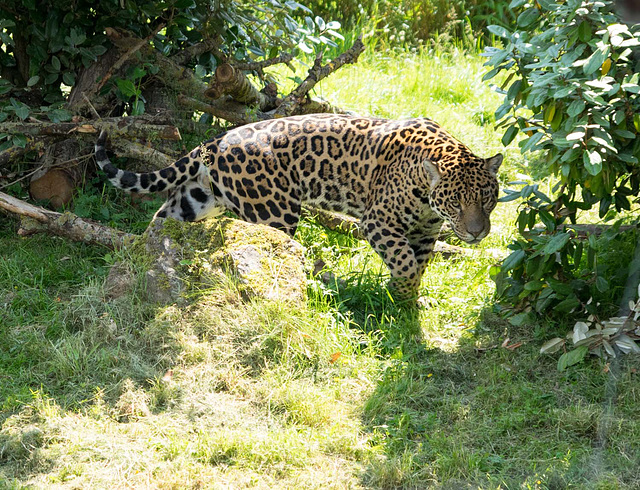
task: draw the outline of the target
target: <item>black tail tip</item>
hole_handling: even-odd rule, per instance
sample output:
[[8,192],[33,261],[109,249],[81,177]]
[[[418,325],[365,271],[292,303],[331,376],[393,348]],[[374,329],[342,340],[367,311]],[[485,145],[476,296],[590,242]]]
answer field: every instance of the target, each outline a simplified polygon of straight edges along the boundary
[[102,129],[100,133],[98,138],[96,144],[103,147],[106,142],[108,134],[106,130]]

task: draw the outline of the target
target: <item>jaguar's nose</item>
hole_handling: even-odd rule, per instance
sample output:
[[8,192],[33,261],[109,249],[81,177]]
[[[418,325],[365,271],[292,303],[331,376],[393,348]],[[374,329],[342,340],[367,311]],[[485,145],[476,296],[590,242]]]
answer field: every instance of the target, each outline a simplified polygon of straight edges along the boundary
[[467,225],[467,232],[471,235],[476,239],[482,235],[485,230],[485,228],[484,223],[480,222],[473,222]]

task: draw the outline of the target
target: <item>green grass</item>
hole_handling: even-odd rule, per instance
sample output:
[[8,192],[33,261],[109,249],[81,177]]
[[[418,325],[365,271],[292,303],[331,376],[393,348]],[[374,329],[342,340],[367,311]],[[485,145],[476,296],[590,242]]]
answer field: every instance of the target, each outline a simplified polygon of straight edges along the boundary
[[[341,488],[632,489],[640,482],[639,359],[628,357],[607,364],[593,357],[559,374],[555,358],[538,354],[542,341],[567,331],[568,325],[512,326],[495,313],[488,270],[495,261],[487,249],[504,249],[514,234],[515,203],[501,204],[492,216],[494,233],[479,246],[477,257],[434,258],[421,285],[429,307],[393,304],[385,288],[387,271],[366,243],[324,230],[310,220],[301,225],[297,238],[306,246],[309,262],[321,257],[343,283],[331,286],[310,278],[306,306],[243,299],[231,279],[199,293],[191,305],[158,307],[145,302],[143,278],[126,252],[114,253],[45,236],[18,238],[14,222],[0,221],[0,439],[0,488]],[[344,68],[325,81],[317,91],[336,104],[363,113],[389,117],[430,116],[484,157],[503,150],[490,118],[500,98],[480,82],[482,60],[471,55],[367,54],[354,66]],[[122,223],[116,215],[127,214],[123,228],[138,229],[144,221],[137,211],[90,193],[84,199],[86,213]],[[110,266],[118,260],[136,277],[127,293],[114,300],[103,287]],[[504,183],[528,167],[514,149],[509,149],[500,177]]]

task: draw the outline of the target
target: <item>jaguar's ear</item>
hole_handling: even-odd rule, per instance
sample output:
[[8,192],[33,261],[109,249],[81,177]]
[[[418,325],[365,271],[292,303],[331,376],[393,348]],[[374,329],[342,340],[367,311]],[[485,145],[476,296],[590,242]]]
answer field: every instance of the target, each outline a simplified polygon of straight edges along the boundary
[[439,182],[440,178],[440,172],[436,165],[429,159],[423,160],[423,165],[426,172],[428,181],[430,186],[433,187]]
[[487,159],[485,159],[485,168],[490,171],[493,175],[497,175],[498,170],[502,164],[503,158],[503,154],[499,153],[494,156]]
[[207,166],[203,164],[199,165],[198,173],[196,179],[201,188],[206,189],[210,189],[211,183],[209,171]]

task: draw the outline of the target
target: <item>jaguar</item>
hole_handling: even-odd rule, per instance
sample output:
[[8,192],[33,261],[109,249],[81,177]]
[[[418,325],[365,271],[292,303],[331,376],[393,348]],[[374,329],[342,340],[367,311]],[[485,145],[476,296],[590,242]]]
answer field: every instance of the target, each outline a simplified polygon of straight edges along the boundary
[[390,270],[390,287],[400,298],[417,297],[421,280],[443,223],[447,221],[456,235],[465,242],[475,245],[490,232],[490,214],[496,206],[499,186],[497,176],[503,157],[500,153],[488,158],[478,157],[434,121],[424,118],[397,120],[334,114],[314,114],[288,117],[252,123],[229,130],[200,145],[168,167],[158,171],[136,173],[119,169],[111,163],[106,152],[107,133],[102,131],[95,144],[96,161],[114,186],[130,192],[145,193],[167,191],[167,199],[153,217],[195,221],[216,216],[228,209],[248,222],[267,224],[294,236],[301,214],[301,206],[305,204],[359,218],[364,236]]

